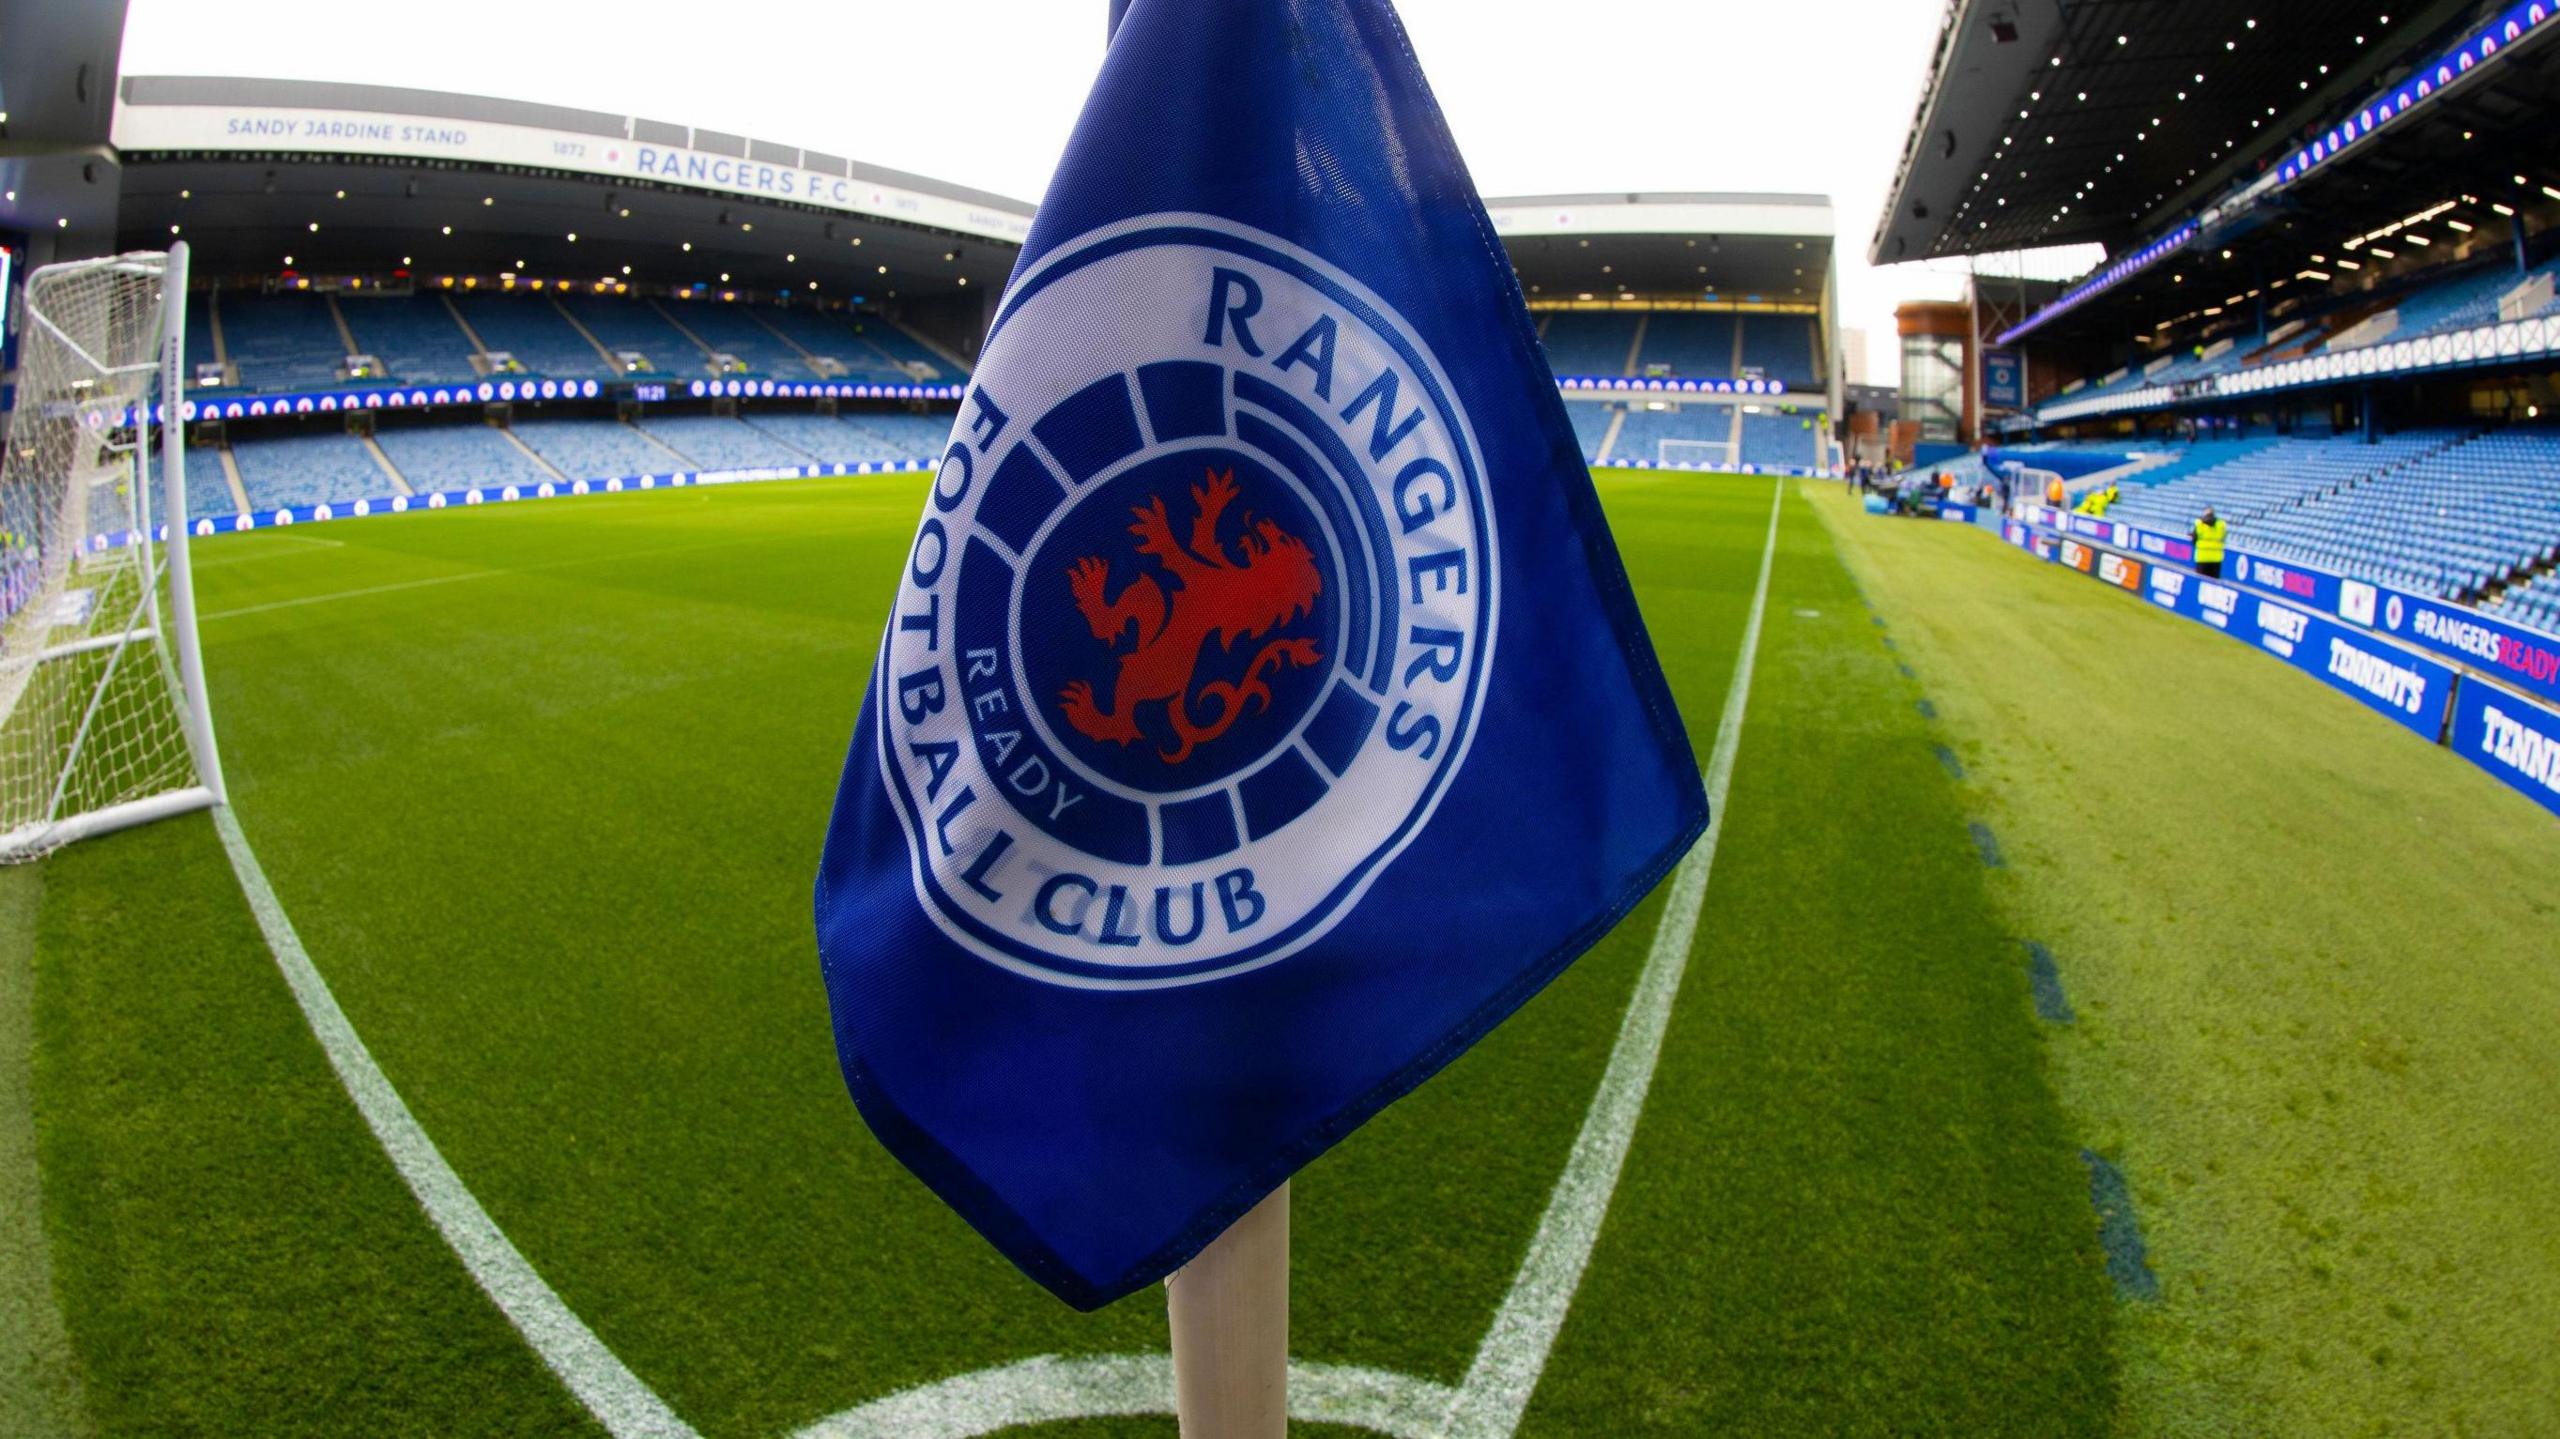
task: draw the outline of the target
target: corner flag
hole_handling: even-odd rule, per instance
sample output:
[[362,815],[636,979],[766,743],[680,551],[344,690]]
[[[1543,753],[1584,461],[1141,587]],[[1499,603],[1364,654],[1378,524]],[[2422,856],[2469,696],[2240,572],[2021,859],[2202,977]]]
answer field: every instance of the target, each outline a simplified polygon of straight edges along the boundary
[[1027,1274],[1079,1308],[1099,1307],[1174,1270],[1293,1172],[1443,1066],[1534,994],[1650,890],[1705,826],[1702,784],[1509,265],[1387,0],[1133,0],[1008,283],[915,535],[845,770],[817,883],[817,931],[845,1081],[879,1139]]

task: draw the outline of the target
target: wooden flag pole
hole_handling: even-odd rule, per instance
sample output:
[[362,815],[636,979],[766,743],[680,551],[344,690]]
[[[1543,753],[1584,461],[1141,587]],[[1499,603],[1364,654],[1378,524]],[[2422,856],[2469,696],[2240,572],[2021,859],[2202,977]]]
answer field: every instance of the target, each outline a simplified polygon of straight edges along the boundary
[[1181,1439],[1285,1439],[1287,1412],[1289,1186],[1283,1183],[1166,1281]]

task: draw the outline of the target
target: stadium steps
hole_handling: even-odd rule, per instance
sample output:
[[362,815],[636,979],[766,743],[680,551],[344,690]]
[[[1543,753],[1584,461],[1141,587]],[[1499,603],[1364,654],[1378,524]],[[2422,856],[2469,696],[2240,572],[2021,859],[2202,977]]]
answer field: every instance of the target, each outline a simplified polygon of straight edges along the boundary
[[564,484],[571,483],[571,478],[507,427],[492,427],[530,462]]
[[236,513],[244,514],[250,512],[251,507],[243,480],[234,457],[228,446],[224,445],[215,450],[225,482],[233,499]]
[[[1742,452],[1743,426],[1743,408],[1739,405],[1729,406],[1730,414],[1727,447],[1727,454],[1737,461]],[[1737,347],[1739,342],[1737,325]]]
[[[1726,375],[1737,379],[1741,376],[1743,363],[1745,326],[1742,314],[1736,313],[1734,317],[1731,359]],[[1739,417],[1737,413],[1734,441],[1735,446],[1734,453],[1739,455]]]
[[403,496],[413,495],[417,492],[372,435],[359,436],[364,447],[374,462],[392,482],[396,493]]
[[[219,299],[221,291],[217,289],[207,292],[205,310],[214,357],[222,368],[225,387],[238,386],[237,372],[231,364],[221,319]],[[245,499],[241,508],[246,510]]]
[[667,323],[700,351],[700,357],[707,365],[718,352],[694,331],[675,318],[664,306],[653,298],[644,302]]
[[1649,311],[1638,315],[1626,358],[1620,373],[1631,376],[1637,374],[1640,356],[1649,325],[1651,315]]
[[1608,426],[1597,448],[1597,455],[1602,463],[1608,462],[1613,454],[1613,449],[1629,413],[1626,409],[1616,409],[1613,414]]
[[593,348],[605,364],[609,372],[619,376],[622,372],[621,363],[610,349],[606,346],[564,305],[554,299],[552,306],[580,337]]
[[346,355],[352,357],[363,352],[342,310],[334,293],[324,292],[321,296],[328,314],[338,334]]
[[474,370],[484,375],[488,373],[485,357],[489,349],[479,334],[462,315],[449,295],[439,293],[437,297],[449,316],[465,336],[471,348],[471,359]]

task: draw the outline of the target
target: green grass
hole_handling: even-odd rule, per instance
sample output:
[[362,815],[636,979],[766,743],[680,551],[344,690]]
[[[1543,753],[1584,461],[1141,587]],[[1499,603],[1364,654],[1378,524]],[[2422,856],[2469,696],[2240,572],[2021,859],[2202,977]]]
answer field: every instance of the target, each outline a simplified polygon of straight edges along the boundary
[[[770,1435],[897,1389],[1028,1356],[1162,1349],[1162,1305],[1146,1294],[1080,1317],[1024,1281],[878,1149],[841,1093],[810,936],[807,885],[921,479],[878,477],[519,504],[223,537],[200,550],[207,658],[237,810],[309,950],[392,1082],[497,1223],[608,1345],[706,1435]],[[2080,896],[2091,852],[2012,813],[2072,789],[2031,763],[1952,780],[1930,748],[1976,720],[1958,694],[2004,694],[2000,658],[1921,670],[1947,724],[1923,721],[1811,505],[1789,501],[1724,841],[1655,1087],[1599,1247],[1525,1426],[1532,1433],[2084,1433],[2179,1412],[2256,1428],[2258,1392],[2198,1388],[2164,1360],[2188,1325],[2230,1337],[2179,1267],[2203,1224],[2160,1201],[2168,1144],[2202,1120],[2090,1059],[2123,1009],[2176,1002],[2096,989],[2081,932],[2044,918],[2085,1022],[2059,1041],[2037,1029],[2013,944],[2024,897]],[[81,1412],[98,1433],[575,1433],[588,1424],[445,1250],[339,1090],[248,918],[209,825],[194,818],[73,847],[15,893],[32,918],[34,1102],[51,1264]],[[1661,909],[1658,896],[1484,1044],[1310,1168],[1296,1184],[1295,1351],[1456,1383],[1512,1278],[1600,1075]],[[1774,490],[1770,481],[1620,473],[1602,483],[1642,604],[1703,757],[1730,677]],[[1864,580],[1900,628],[2037,581],[2036,567],[1976,536],[1877,522],[1848,544],[1865,574],[1887,543],[1896,585]],[[2100,1271],[2080,1144],[2124,1159],[2171,1296],[2153,1312],[2121,1306]],[[2324,730],[2354,705],[2216,641],[2282,685],[2252,709]],[[2244,1067],[2287,1008],[2262,995],[2203,1056]],[[2147,624],[2138,608],[2072,578],[2093,599],[2079,657]],[[2531,1087],[2522,1014],[2465,1067]],[[2186,952],[2162,946],[2123,984],[2193,985]],[[2316,1301],[2281,1316],[2263,1343],[2329,1342]],[[2513,955],[2534,931],[2515,898],[2477,922]],[[1965,827],[1987,815],[2012,849],[2009,872],[1985,871]],[[2515,1355],[2504,1373],[2461,1381],[2463,1404],[2492,1388],[2550,1374]],[[1052,1434],[1170,1435],[1169,1421],[1089,1421]],[[2429,798],[2434,832],[2468,843],[2465,806]],[[2109,903],[2136,927],[2169,906],[2130,887]],[[2517,1185],[2538,1175],[2548,1144],[2510,1153]],[[0,965],[26,968],[31,946],[0,931]],[[2284,1193],[2233,1196],[2265,1220]],[[2397,882],[2396,849],[2361,851]]]
[[2050,944],[2080,1021],[2053,1042],[2057,1080],[2085,1140],[2121,1163],[2145,1227],[2163,1298],[2124,1313],[2122,1432],[2135,1435],[2532,1434],[2560,1430],[2560,1241],[2549,1215],[2560,1186],[2560,964],[2560,843],[2550,817],[2488,776],[2349,700],[2212,632],[1953,526],[1872,522],[1834,501],[1834,530],[1936,701],[2013,866],[1995,887],[2016,928]]

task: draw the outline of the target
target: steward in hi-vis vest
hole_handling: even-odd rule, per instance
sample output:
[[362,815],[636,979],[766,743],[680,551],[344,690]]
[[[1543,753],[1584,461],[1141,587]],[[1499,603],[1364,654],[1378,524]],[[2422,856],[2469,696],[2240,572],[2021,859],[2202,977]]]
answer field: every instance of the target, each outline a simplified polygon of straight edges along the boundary
[[2195,568],[2204,576],[2220,577],[2226,549],[2228,522],[2219,518],[2209,506],[2191,529],[2190,536],[2193,543]]

